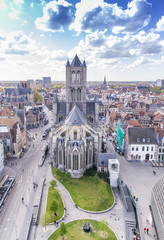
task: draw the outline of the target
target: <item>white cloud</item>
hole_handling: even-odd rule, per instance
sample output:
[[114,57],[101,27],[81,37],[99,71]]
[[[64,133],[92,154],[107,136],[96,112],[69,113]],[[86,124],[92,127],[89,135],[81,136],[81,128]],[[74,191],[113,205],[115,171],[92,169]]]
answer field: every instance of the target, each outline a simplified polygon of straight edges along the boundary
[[90,33],[94,31],[101,30],[109,29],[116,33],[120,33],[135,32],[141,29],[149,23],[150,18],[150,14],[151,4],[144,0],[132,0],[127,6],[127,10],[124,10],[116,4],[118,3],[112,4],[107,3],[102,0],[90,0],[92,1],[81,0],[81,2],[76,4],[75,20],[69,28],[74,30],[79,33],[83,31]]
[[33,1],[30,6],[33,8],[34,4]]
[[160,20],[157,22],[156,27],[156,31],[160,31],[158,32],[163,31],[164,31],[164,16],[162,16]]
[[14,0],[14,3],[17,5],[23,4],[24,2],[24,0]]
[[6,5],[5,0],[0,0],[0,9],[6,9],[7,7],[7,3]]
[[13,6],[11,2],[10,7],[9,17],[13,19],[18,19],[19,11],[19,10],[14,7]]
[[54,0],[45,5],[45,6],[43,9],[43,17],[39,18],[38,17],[35,21],[35,24],[37,28],[44,31],[57,32],[62,32],[64,27],[70,25],[70,24],[72,21],[71,4],[64,0]]

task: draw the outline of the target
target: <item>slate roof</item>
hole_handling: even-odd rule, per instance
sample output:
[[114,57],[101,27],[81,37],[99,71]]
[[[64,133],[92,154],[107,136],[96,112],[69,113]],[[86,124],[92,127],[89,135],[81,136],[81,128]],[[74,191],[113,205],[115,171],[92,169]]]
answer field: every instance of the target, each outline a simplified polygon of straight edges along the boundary
[[78,67],[82,66],[82,64],[77,55],[76,54],[73,60],[72,59],[71,66],[74,67]]
[[31,94],[32,90],[31,92],[31,88],[6,88],[5,90],[5,94],[8,94],[13,96],[17,96],[22,95]]
[[98,153],[98,167],[108,167],[108,159],[116,159],[116,154],[114,153]]
[[66,102],[62,101],[63,102],[58,102],[57,105],[57,114],[63,113],[62,114],[66,115]]
[[86,105],[86,115],[91,115],[89,114],[95,113],[95,103],[93,102],[87,102]]
[[19,109],[18,111],[17,109],[17,113],[16,111],[17,115],[21,121],[24,126],[24,110],[23,109]]
[[53,103],[57,103],[58,101],[57,95],[56,92],[53,96]]
[[157,137],[155,128],[143,127],[139,128],[141,127],[131,127],[133,128],[128,128],[128,134],[129,144],[143,144],[141,145],[145,144],[147,145],[150,144],[158,144],[157,141]]
[[72,109],[68,116],[67,117],[65,121],[66,124],[71,125],[82,125],[87,123],[85,116],[81,110],[79,108],[77,104],[75,104],[75,105]]

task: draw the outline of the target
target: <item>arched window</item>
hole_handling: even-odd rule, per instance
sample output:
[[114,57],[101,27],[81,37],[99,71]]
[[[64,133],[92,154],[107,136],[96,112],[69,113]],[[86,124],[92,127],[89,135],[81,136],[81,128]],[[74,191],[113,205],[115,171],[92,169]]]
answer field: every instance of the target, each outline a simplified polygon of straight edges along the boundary
[[71,169],[71,154],[69,152],[68,157],[68,169]]
[[83,167],[83,154],[81,152],[80,157],[80,169],[84,168]]
[[59,150],[59,164],[62,164],[62,150]]
[[91,164],[92,160],[92,150],[89,150],[89,164]]
[[81,89],[79,87],[77,90],[77,101],[81,101]]
[[73,170],[78,170],[78,152],[76,151],[74,151],[73,156]]
[[75,101],[75,89],[73,89],[75,88],[71,89],[71,95],[72,101]]
[[80,71],[78,71],[77,74],[77,83],[80,83]]
[[73,70],[72,75],[72,83],[75,83],[76,81],[76,74]]

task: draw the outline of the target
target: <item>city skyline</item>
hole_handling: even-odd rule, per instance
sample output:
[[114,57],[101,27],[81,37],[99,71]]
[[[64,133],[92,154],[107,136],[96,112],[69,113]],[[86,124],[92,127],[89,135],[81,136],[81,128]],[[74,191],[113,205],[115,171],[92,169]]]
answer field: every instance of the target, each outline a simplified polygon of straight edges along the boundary
[[10,2],[4,0],[0,0],[0,70],[1,73],[0,80],[11,80],[42,79],[43,76],[50,76],[53,81],[65,81],[65,65],[67,59],[72,60],[76,53],[82,62],[85,58],[88,68],[88,81],[103,81],[104,75],[106,75],[107,81],[155,81],[156,79],[163,78],[164,48],[164,20],[162,0],[158,1],[154,0],[133,0],[128,2],[127,0],[112,0],[108,1],[98,0],[64,1],[66,0],[53,1],[35,0],[37,1],[14,0]]

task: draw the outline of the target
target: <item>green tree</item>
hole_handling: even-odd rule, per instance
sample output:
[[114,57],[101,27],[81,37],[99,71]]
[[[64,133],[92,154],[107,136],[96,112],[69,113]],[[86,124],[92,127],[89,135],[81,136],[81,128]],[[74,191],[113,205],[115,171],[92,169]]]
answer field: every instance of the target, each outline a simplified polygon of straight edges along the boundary
[[56,201],[54,199],[50,206],[50,210],[54,212],[56,212],[58,209],[58,205]]
[[43,99],[42,95],[36,92],[34,94],[34,101],[36,102],[40,101],[41,103],[43,100]]
[[53,189],[56,185],[56,181],[55,180],[51,180],[50,184]]
[[66,226],[64,222],[62,222],[60,228],[60,235],[63,236],[62,240],[63,238],[64,240],[64,236],[67,232]]
[[105,233],[106,227],[107,225],[108,227],[108,222],[107,222],[105,217],[102,217],[99,223],[99,228],[101,232],[102,230],[104,236]]
[[46,228],[47,221],[46,220],[46,212],[43,212],[40,218],[40,222],[43,228],[44,226]]
[[67,178],[71,179],[69,178],[71,178],[71,173],[69,172],[66,173]]
[[56,175],[60,176],[61,172],[59,168],[56,168],[55,173]]
[[95,184],[97,185],[99,182],[99,177],[97,173],[96,173],[94,177]]

